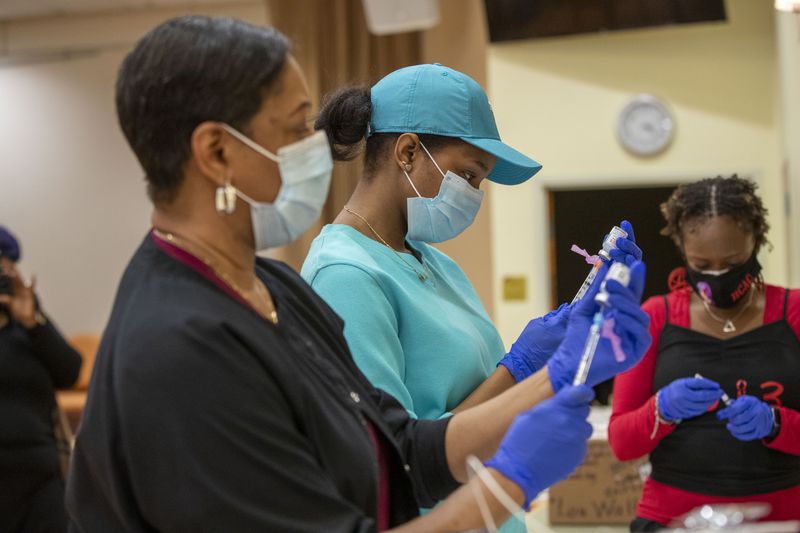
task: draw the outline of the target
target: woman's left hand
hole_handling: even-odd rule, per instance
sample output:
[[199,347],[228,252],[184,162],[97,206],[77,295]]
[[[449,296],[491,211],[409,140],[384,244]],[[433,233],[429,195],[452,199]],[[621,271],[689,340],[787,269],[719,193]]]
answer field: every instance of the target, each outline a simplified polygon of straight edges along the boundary
[[634,231],[632,225],[629,221],[625,220],[621,222],[620,227],[628,234],[628,238],[618,238],[616,242],[616,248],[609,252],[613,262],[619,262],[631,267],[637,261],[641,261],[643,253],[636,243]]
[[564,339],[572,306],[567,304],[563,305],[541,317],[531,320],[507,353],[498,364],[506,367],[517,383],[536,372],[543,367]]
[[746,395],[738,398],[729,406],[717,412],[717,418],[721,420],[728,420],[727,428],[736,439],[743,441],[751,441],[767,438],[773,430],[775,422],[771,407],[761,400],[753,396]]
[[3,273],[11,280],[11,294],[0,294],[0,304],[6,307],[11,317],[26,329],[31,329],[37,324],[36,317],[38,308],[35,293],[36,280],[33,277],[30,283],[25,283],[21,275],[15,266],[0,267]]

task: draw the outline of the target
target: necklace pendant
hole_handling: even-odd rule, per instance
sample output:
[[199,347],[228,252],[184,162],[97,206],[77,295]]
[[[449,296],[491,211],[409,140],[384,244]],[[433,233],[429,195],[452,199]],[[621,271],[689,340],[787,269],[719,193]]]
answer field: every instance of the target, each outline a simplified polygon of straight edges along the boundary
[[723,333],[731,333],[736,331],[736,328],[734,324],[731,320],[726,320],[722,329]]

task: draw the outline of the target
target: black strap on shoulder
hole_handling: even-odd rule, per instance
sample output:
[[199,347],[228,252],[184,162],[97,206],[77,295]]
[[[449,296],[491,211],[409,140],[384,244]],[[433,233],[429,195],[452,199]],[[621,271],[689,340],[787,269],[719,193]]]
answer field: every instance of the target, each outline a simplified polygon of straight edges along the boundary
[[669,324],[670,323],[669,316],[669,311],[668,298],[666,294],[663,297],[665,309],[665,324]]
[[790,291],[788,287],[784,289],[783,315],[783,319],[786,320],[787,316],[788,302]]

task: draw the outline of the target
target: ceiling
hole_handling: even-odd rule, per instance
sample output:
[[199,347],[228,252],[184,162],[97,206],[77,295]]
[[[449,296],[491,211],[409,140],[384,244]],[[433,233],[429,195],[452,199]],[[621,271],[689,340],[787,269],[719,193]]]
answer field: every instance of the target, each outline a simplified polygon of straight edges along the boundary
[[38,17],[89,12],[110,11],[130,9],[142,9],[164,7],[181,7],[214,4],[234,4],[253,3],[253,1],[239,0],[0,0],[0,21],[32,17]]

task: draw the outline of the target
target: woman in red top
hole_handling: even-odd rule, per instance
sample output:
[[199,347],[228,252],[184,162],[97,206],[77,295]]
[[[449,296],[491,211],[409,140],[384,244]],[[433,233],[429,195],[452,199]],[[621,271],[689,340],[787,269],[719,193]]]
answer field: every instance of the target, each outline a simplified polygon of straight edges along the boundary
[[616,378],[608,440],[619,460],[630,460],[649,454],[653,473],[645,483],[631,531],[656,531],[677,517],[701,505],[712,503],[763,502],[771,505],[770,520],[800,519],[800,291],[765,284],[756,255],[767,242],[767,214],[752,182],[735,176],[710,178],[678,187],[661,209],[668,223],[663,233],[673,239],[685,258],[686,268],[677,269],[670,277],[670,294],[650,298],[642,307],[651,316],[650,331],[654,342],[639,365]]

